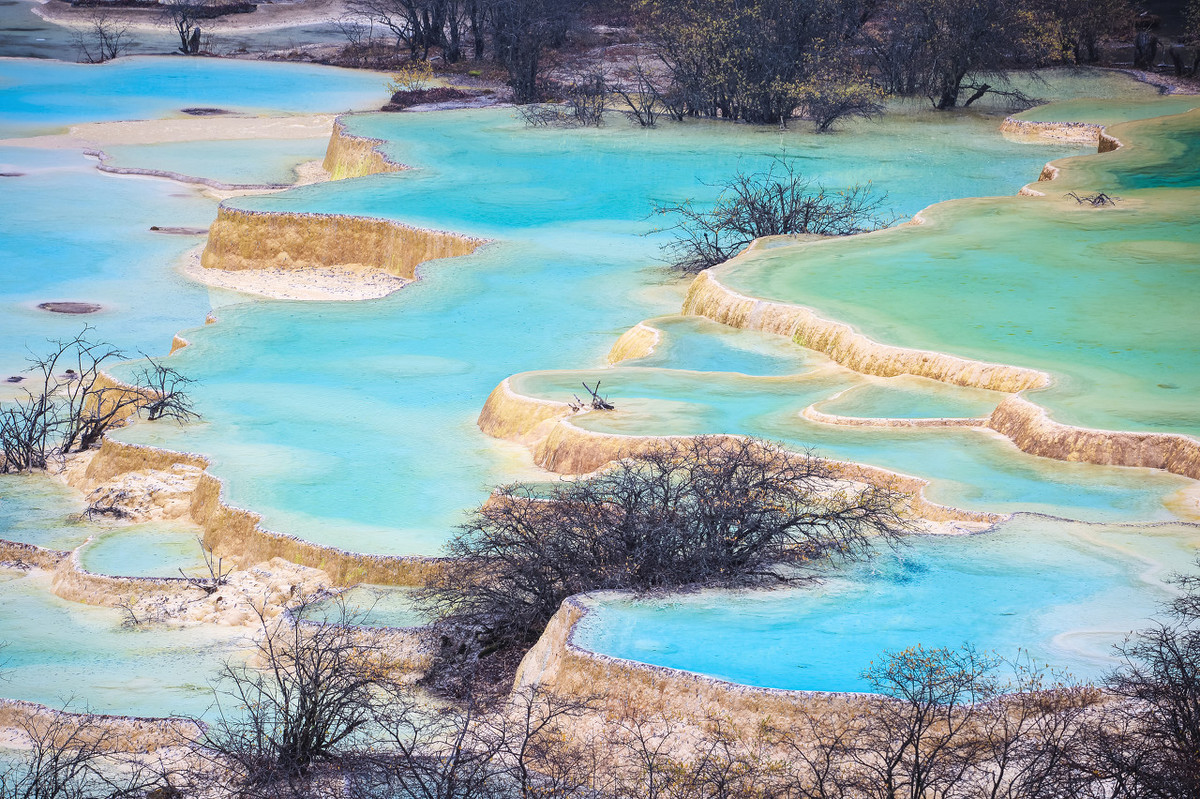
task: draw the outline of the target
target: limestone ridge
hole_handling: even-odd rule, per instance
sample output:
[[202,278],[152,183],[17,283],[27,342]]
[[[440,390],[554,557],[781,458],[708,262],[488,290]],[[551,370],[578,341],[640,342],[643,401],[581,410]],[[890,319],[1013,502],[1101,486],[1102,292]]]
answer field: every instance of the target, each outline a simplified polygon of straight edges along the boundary
[[[585,474],[595,471],[616,460],[650,450],[679,436],[634,436],[588,430],[571,423],[572,410],[566,404],[527,396],[514,390],[507,378],[492,391],[478,419],[479,429],[491,436],[523,444],[531,451],[535,463],[545,469],[562,474]],[[915,516],[931,522],[964,522],[978,524],[994,524],[1007,517],[998,514],[970,511],[934,503],[924,497],[925,480],[864,464],[825,460],[838,479],[886,486],[909,495],[909,510]],[[717,437],[740,438],[730,435]]]
[[395,276],[411,279],[415,277],[417,266],[429,260],[470,254],[482,244],[483,240],[446,232],[425,230],[384,219],[333,214],[239,210],[222,204],[210,229],[208,241],[201,256],[203,268],[233,271],[251,269],[297,269],[335,266],[355,270],[379,269]]
[[348,132],[344,123],[344,116],[338,116],[334,122],[333,129],[322,166],[331,176],[331,180],[337,180],[405,170],[409,167],[391,160],[380,147],[386,143],[382,140],[354,135]]

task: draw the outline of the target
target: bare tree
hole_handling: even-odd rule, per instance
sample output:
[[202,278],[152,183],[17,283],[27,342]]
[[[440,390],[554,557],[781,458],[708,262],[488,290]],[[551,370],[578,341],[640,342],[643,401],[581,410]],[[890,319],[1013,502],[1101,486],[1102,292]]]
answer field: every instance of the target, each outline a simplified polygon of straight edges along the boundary
[[372,52],[374,45],[374,20],[368,17],[363,17],[350,13],[346,13],[333,22],[347,42],[342,56],[351,59],[359,66],[364,67],[371,63]]
[[[475,29],[480,23],[481,3],[469,0],[348,0],[347,9],[351,18],[368,21],[389,31],[394,38],[396,47],[406,49],[409,57],[414,60],[425,60],[434,48],[439,48],[445,63],[455,63],[462,59],[463,39],[468,33],[481,36]],[[481,50],[475,57],[482,57]]]
[[103,365],[121,358],[121,352],[111,345],[90,340],[91,327],[86,327],[73,338],[52,341],[48,355],[30,357],[31,366],[27,371],[34,375],[33,388],[24,388],[24,399],[0,409],[0,442],[4,450],[6,472],[45,468],[50,458],[90,446],[132,401],[124,392],[113,392],[108,384],[100,379]]
[[322,605],[316,597],[300,597],[288,616],[272,620],[258,608],[260,636],[254,658],[262,667],[230,663],[223,668],[218,685],[216,717],[199,740],[197,751],[211,769],[200,772],[200,780],[207,780],[213,768],[226,774],[225,780],[240,787],[245,795],[301,793],[322,776],[321,769],[350,759],[366,740],[392,669],[385,654],[365,641],[355,627],[360,620],[338,597]]
[[421,799],[501,799],[503,787],[497,749],[485,740],[480,720],[484,712],[475,702],[467,701],[459,705],[429,705],[410,695],[396,695],[379,708],[372,756],[353,769],[349,784],[349,794],[356,799],[382,799],[386,797],[405,796]]
[[961,794],[982,799],[1055,799],[1085,795],[1094,783],[1090,769],[1079,767],[1096,708],[1102,703],[1102,693],[1092,686],[1075,684],[1064,674],[1047,669],[1023,654],[1006,664],[1010,675],[1005,682],[997,685],[997,695],[979,705],[979,717],[969,734],[972,747],[976,748],[970,770],[964,780],[953,787]]
[[[873,65],[888,92],[909,96],[926,96],[939,111],[969,105],[988,93],[1006,93],[1015,103],[1027,100],[1020,92],[1004,87],[1008,82],[1007,71],[1036,65],[1049,57],[1050,43],[1037,28],[1044,22],[1035,12],[1035,0],[897,0],[884,6],[867,38]],[[963,92],[970,92],[965,102]]]
[[740,170],[722,185],[716,202],[706,210],[698,209],[691,200],[673,204],[655,204],[654,213],[674,218],[665,230],[673,232],[676,239],[664,247],[668,259],[678,268],[688,272],[697,272],[728,260],[758,237],[787,234],[848,235],[887,227],[895,220],[883,213],[887,195],[874,191],[870,184],[858,185],[838,191],[829,190],[800,174],[792,162],[778,157],[765,172],[749,173]]
[[687,4],[665,0],[647,0],[642,4],[651,38],[671,77],[676,98],[685,114],[769,124],[785,124],[801,103],[800,89],[812,81],[816,64],[837,62],[851,56],[848,49],[866,19],[866,12],[872,4],[849,0],[762,0],[750,4],[736,0],[696,0]]
[[134,384],[141,392],[142,398],[137,407],[139,413],[144,413],[147,419],[151,421],[167,419],[182,423],[198,419],[198,414],[194,411],[190,396],[186,389],[195,381],[176,370],[149,356],[143,354],[143,358],[148,361],[148,365],[142,368],[134,378]]
[[803,576],[794,569],[869,555],[877,543],[896,540],[907,527],[901,516],[904,498],[890,489],[872,486],[852,491],[836,490],[833,472],[822,460],[760,441],[722,437],[702,437],[665,443],[652,451],[627,458],[599,474],[547,487],[516,484],[502,488],[473,515],[446,547],[450,560],[425,591],[425,603],[448,644],[442,648],[442,668],[496,653],[519,654],[538,637],[565,598],[581,592],[603,589],[647,590],[695,585],[782,584]]
[[73,30],[73,39],[82,60],[88,63],[100,63],[117,58],[127,53],[132,45],[128,24],[115,16],[106,8],[93,8],[86,13],[84,26]]
[[798,799],[849,799],[854,796],[853,757],[858,727],[858,719],[845,720],[834,714],[825,715],[813,712],[803,712],[794,725],[784,728],[775,723],[769,724],[769,734],[784,752],[780,780],[786,795]]
[[3,453],[0,472],[14,472],[46,468],[50,461],[74,451],[92,448],[109,431],[136,413],[145,412],[150,419],[173,419],[181,422],[196,418],[185,388],[191,381],[176,370],[152,359],[135,377],[132,385],[116,383],[103,374],[103,367],[123,359],[123,353],[111,344],[91,339],[92,328],[86,327],[73,338],[53,341],[48,355],[31,357],[32,388],[24,388],[24,398],[0,408],[0,449]]
[[653,71],[639,54],[634,60],[632,67],[619,71],[616,78],[610,86],[611,93],[620,99],[627,108],[624,112],[628,117],[642,127],[654,127],[660,115],[667,111],[663,96]]
[[580,796],[593,776],[587,745],[571,741],[565,730],[590,709],[586,699],[564,699],[537,688],[521,688],[498,707],[487,708],[470,699],[457,704],[423,702],[409,692],[397,692],[379,707],[376,733],[369,753],[350,771],[349,792],[354,799],[406,796],[418,799],[568,799]]
[[496,59],[507,69],[514,100],[518,105],[542,101],[545,95],[543,76],[545,51],[562,43],[578,8],[577,4],[568,0],[488,0],[490,28]]
[[89,714],[49,711],[33,718],[18,720],[17,726],[27,747],[7,754],[0,762],[0,797],[7,799],[121,799],[144,796],[155,789],[167,786],[163,765],[146,758],[129,757],[117,751],[118,736]]
[[1108,689],[1125,700],[1112,706],[1095,731],[1107,777],[1113,784],[1124,787],[1128,796],[1158,799],[1179,799],[1200,795],[1200,577],[1192,575],[1175,578],[1182,592],[1168,607],[1169,619],[1137,633],[1117,649],[1123,664],[1107,681]]
[[981,703],[997,695],[993,674],[997,659],[981,654],[969,645],[956,650],[916,646],[896,653],[888,653],[881,662],[868,668],[863,674],[874,690],[891,698],[874,707],[855,737],[854,761],[860,776],[855,785],[864,797],[883,799],[917,799],[945,795],[947,788],[960,783],[971,764],[974,753],[970,732],[979,720]]
[[209,9],[213,4],[213,0],[163,0],[161,13],[164,22],[175,30],[180,39],[179,51],[186,55],[193,55],[201,52],[201,32],[200,21],[209,18]]

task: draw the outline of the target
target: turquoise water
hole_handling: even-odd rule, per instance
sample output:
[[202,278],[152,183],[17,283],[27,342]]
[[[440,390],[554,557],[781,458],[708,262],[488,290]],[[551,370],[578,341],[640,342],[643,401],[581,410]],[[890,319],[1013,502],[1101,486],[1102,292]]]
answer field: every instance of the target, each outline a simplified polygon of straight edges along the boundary
[[[74,64],[32,59],[0,59],[0,138],[60,132],[67,126],[84,122],[160,118],[180,115],[180,109],[200,106],[255,113],[297,113],[336,112],[376,107],[386,100],[386,80],[376,73],[311,65],[166,56],[125,58],[99,65]],[[302,83],[305,91],[294,90]]]
[[1066,100],[1028,110],[1015,115],[1018,119],[1047,122],[1083,122],[1108,126],[1161,115],[1182,113],[1200,106],[1200,98],[1193,95],[1147,97],[1142,99],[1123,98],[1116,101],[1091,98]]
[[798,449],[812,448],[819,456],[870,464],[928,479],[931,483],[924,493],[929,500],[959,507],[998,512],[1040,512],[1094,521],[1170,520],[1176,517],[1163,500],[1194,482],[1156,470],[1106,467],[1034,457],[1020,452],[1009,441],[991,433],[960,429],[853,428],[812,423],[799,415],[806,406],[850,386],[866,384],[864,379],[844,371],[786,378],[757,379],[733,375],[631,368],[521,375],[512,380],[516,391],[566,402],[582,381],[603,380],[603,392],[618,409],[614,412],[593,412],[572,418],[575,425],[596,431],[635,435],[736,433],[778,440]]
[[315,139],[296,139],[192,142],[133,146],[109,146],[104,149],[109,158],[106,164],[116,167],[132,167],[172,172],[191,177],[199,176],[229,184],[290,184],[296,180],[295,167],[305,162],[323,159],[329,139],[328,135]]
[[[965,201],[934,209],[930,224],[852,240],[769,250],[716,271],[729,286],[750,295],[809,304],[824,316],[848,322],[877,341],[1041,369],[1053,374],[1053,388],[1030,397],[1050,408],[1060,421],[1109,429],[1200,432],[1193,399],[1200,390],[1200,316],[1195,315],[1193,298],[1200,287],[1200,226],[1191,210],[1198,199],[1196,162],[1200,155],[1200,111],[1186,115],[1114,128],[1131,146],[1103,156],[1065,161],[1062,180],[1040,185],[1047,197]],[[1094,209],[1062,196],[1068,189],[1087,194],[1105,190],[1122,198],[1117,207]]]
[[817,410],[830,414],[861,418],[964,418],[988,416],[1005,395],[987,390],[962,388],[935,381],[907,376],[893,378],[872,378],[864,385],[852,388],[835,398],[819,403]]
[[673,316],[648,320],[646,324],[659,331],[659,339],[653,351],[646,357],[628,360],[623,363],[639,366],[698,371],[717,371],[766,376],[795,374],[830,363],[824,356],[795,346],[780,337],[751,331],[738,331],[700,317]]
[[506,109],[418,115],[371,115],[352,119],[352,132],[388,139],[387,151],[415,170],[234,200],[237,207],[373,215],[489,237],[494,242],[471,257],[426,264],[419,282],[386,299],[350,305],[265,302],[221,308],[220,324],[186,333],[195,345],[177,356],[179,365],[200,380],[195,393],[206,423],[182,429],[143,426],[121,433],[123,438],[211,455],[234,503],[261,511],[269,528],[356,550],[410,554],[435,554],[467,508],[484,501],[490,486],[523,475],[528,456],[478,433],[474,422],[490,389],[514,372],[601,363],[616,337],[639,320],[678,310],[683,284],[661,266],[648,214],[653,199],[713,198],[715,183],[738,169],[762,169],[779,152],[797,157],[805,170],[831,185],[872,178],[900,215],[958,194],[1010,194],[1040,170],[1046,150],[1006,141],[994,134],[995,118],[914,113],[831,136],[696,123],[646,132],[617,122],[600,131],[526,130]]
[[[73,152],[0,147],[0,163],[5,171],[23,172],[21,177],[0,178],[0,258],[6,266],[0,273],[0,378],[24,371],[28,356],[46,352],[46,340],[73,336],[86,324],[95,328],[95,335],[135,354],[140,350],[155,355],[167,352],[174,331],[197,324],[212,306],[210,291],[185,279],[173,267],[183,254],[204,241],[201,237],[166,235],[148,230],[152,226],[207,227],[215,204],[188,188],[157,179],[106,176],[94,170],[94,163]],[[84,316],[49,313],[35,306],[54,299],[100,303],[102,311]],[[18,387],[0,383],[0,399]],[[70,215],[61,212],[64,198],[70,198]]]
[[94,573],[136,577],[178,577],[181,570],[188,575],[209,576],[199,538],[201,531],[193,525],[175,522],[156,522],[130,525],[107,530],[85,546],[80,553],[80,562],[85,569]]
[[129,524],[101,516],[91,519],[85,518],[86,502],[80,493],[55,480],[42,475],[6,475],[0,479],[0,539],[25,543],[52,549],[71,550],[93,539],[81,552],[82,565],[92,572],[130,576],[175,576],[180,567],[189,573],[203,571],[204,566],[195,526],[179,522],[164,521]]
[[1161,579],[1167,572],[1187,567],[1200,543],[1200,529],[1192,526],[1134,527],[1081,525],[1020,516],[997,530],[983,535],[915,538],[908,547],[885,552],[872,562],[848,567],[816,585],[770,592],[705,593],[635,601],[604,599],[576,630],[575,643],[601,653],[768,687],[836,691],[870,690],[860,673],[883,653],[915,645],[955,647],[967,642],[1011,659],[1023,649],[1040,662],[1069,670],[1076,678],[1095,680],[1115,665],[1111,649],[1131,630],[1144,627],[1170,594]]
[[66,602],[49,593],[48,577],[0,571],[0,608],[4,614],[0,637],[5,643],[2,694],[59,707],[68,702],[75,709],[89,709],[95,712],[151,716],[182,714],[200,717],[208,711],[213,696],[209,682],[224,661],[239,656],[247,644],[244,629],[210,626],[181,629],[157,625],[139,628],[123,627],[121,611]]
[[[359,303],[255,302],[187,285],[171,266],[197,239],[149,234],[149,225],[206,226],[215,208],[192,190],[159,181],[99,176],[79,155],[3,147],[0,160],[25,176],[0,179],[5,256],[16,266],[0,278],[0,370],[16,371],[23,348],[81,323],[32,308],[48,298],[99,301],[107,310],[87,318],[124,347],[160,354],[179,328],[195,343],[171,360],[193,378],[202,421],[186,427],[141,423],[119,436],[210,455],[232,502],[263,513],[269,528],[360,551],[433,554],[493,485],[521,478],[545,479],[523,449],[485,437],[474,423],[488,391],[512,373],[600,365],[616,337],[638,321],[678,311],[684,285],[660,265],[651,201],[712,200],[716,183],[739,169],[762,169],[776,153],[794,156],[806,172],[833,186],[872,179],[899,216],[954,196],[1011,195],[1051,158],[1088,148],[1008,142],[994,132],[1000,113],[949,115],[913,110],[829,136],[698,123],[641,131],[618,122],[601,131],[528,130],[501,109],[424,115],[373,115],[352,119],[353,131],[387,139],[390,153],[416,170],[236,200],[238,207],[369,214],[492,238],[475,256],[426,264],[420,281],[385,299]],[[994,398],[987,393],[867,380],[784,342],[692,320],[669,318],[660,349],[633,368],[543,376],[539,391],[568,399],[581,376],[600,379],[621,411],[579,423],[624,432],[749,432],[931,478],[930,499],[971,507],[1033,510],[1097,520],[1170,520],[1164,497],[1193,483],[1149,470],[1119,470],[1029,458],[1001,440],[968,431],[862,431],[811,425],[797,415],[807,405],[852,389],[823,408],[852,415],[982,415]],[[1081,528],[1040,521],[1024,532],[915,544],[907,561],[881,561],[880,575],[929,561],[929,583],[882,577],[896,592],[871,594],[873,574],[849,572],[830,582],[829,624],[853,625],[856,613],[874,620],[852,646],[863,653],[892,645],[876,625],[933,646],[947,634],[979,633],[984,647],[1039,642],[1049,657],[1093,659],[1110,633],[1148,615],[1161,590],[1135,576],[1161,563],[1184,564],[1192,546],[1153,530],[1175,530],[1183,541],[1191,528],[1125,529],[1110,536],[1135,555],[1123,560],[1104,546],[1078,543]],[[208,702],[205,680],[236,647],[222,631],[124,630],[118,612],[58,602],[32,577],[14,577],[0,587],[18,677],[4,693],[52,702],[69,686],[99,709],[200,713]],[[303,111],[376,105],[383,94],[378,76],[300,66],[136,58],[99,68],[0,60],[0,135],[31,134],[86,120],[169,115],[188,104]],[[190,147],[139,147],[116,153],[126,163],[220,176],[278,174],[297,156],[263,143],[208,143]],[[0,520],[20,538],[71,546],[91,534],[69,518],[79,499],[37,483],[5,479],[0,484]],[[187,532],[151,526],[103,533],[81,555],[97,570],[151,575],[189,561]],[[714,657],[733,642],[747,652],[767,639],[736,639],[745,600],[720,598],[724,620],[686,646],[689,614],[669,611],[659,641]],[[908,590],[981,610],[976,627],[949,615],[906,624],[897,614]],[[1086,96],[1089,79],[1104,93],[1142,99],[1153,91],[1122,78],[1063,75],[1059,96]],[[983,598],[999,595],[1005,570],[1014,573],[1013,622],[987,638]],[[375,609],[375,624],[415,622],[404,592],[389,592]],[[805,628],[785,606],[769,632],[801,650]],[[736,677],[766,685],[777,656]],[[1107,623],[1099,638],[1074,635],[1088,614]],[[350,597],[358,608],[375,603],[368,589]],[[220,323],[196,327],[214,306]],[[768,601],[802,602],[791,594],[774,594]],[[1176,241],[1164,226],[1154,240]],[[288,91],[300,80],[313,94]],[[1077,642],[1055,650],[1044,640]],[[1127,391],[1145,388],[1139,372]]]
[[98,531],[99,527],[80,518],[87,503],[77,491],[42,475],[8,475],[0,478],[0,538],[58,550],[73,549]]

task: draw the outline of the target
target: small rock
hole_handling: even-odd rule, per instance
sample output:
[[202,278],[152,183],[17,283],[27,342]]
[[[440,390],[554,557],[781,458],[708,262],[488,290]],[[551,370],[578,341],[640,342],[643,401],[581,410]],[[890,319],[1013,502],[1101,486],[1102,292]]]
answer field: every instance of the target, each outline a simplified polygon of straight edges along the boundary
[[65,301],[52,301],[40,303],[37,307],[50,312],[68,314],[89,314],[101,310],[102,306],[96,303]]

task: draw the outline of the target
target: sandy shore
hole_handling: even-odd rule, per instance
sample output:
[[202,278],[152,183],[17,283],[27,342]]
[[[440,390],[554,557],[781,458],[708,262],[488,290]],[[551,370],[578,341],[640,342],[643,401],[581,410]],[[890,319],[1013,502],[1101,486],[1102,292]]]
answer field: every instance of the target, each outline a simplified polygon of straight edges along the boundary
[[207,269],[200,265],[200,247],[187,254],[180,271],[189,278],[205,285],[278,300],[329,301],[356,301],[381,298],[401,289],[411,281],[377,269],[359,270],[336,267],[293,269],[268,268],[264,269],[230,270]]
[[[345,0],[304,0],[296,3],[260,3],[256,10],[248,14],[232,14],[202,22],[202,30],[215,32],[252,31],[334,22],[346,13]],[[34,8],[33,13],[45,20],[68,27],[80,25],[86,18],[87,9],[73,8],[67,3],[52,0]],[[112,9],[109,14],[134,29],[149,30],[169,30],[160,15],[149,11],[133,9]]]
[[0,145],[52,149],[76,149],[93,147],[171,143],[198,141],[262,139],[309,139],[330,137],[336,114],[310,115],[255,117],[232,115],[213,117],[186,117],[163,119],[87,123],[71,126],[68,133],[0,140]]

